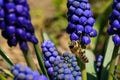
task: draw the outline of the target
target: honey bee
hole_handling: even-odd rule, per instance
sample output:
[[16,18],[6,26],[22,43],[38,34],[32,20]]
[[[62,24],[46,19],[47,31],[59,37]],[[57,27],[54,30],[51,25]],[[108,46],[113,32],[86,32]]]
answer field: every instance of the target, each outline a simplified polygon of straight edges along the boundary
[[75,54],[79,59],[80,57],[80,60],[84,63],[88,63],[89,61],[86,55],[85,54],[85,49],[80,46],[79,45],[79,41],[72,41],[69,43],[69,47],[72,53]]

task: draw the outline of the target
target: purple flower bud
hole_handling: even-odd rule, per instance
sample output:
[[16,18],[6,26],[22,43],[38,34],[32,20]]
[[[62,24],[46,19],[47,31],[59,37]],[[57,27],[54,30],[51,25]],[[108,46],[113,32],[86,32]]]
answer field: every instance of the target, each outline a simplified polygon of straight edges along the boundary
[[4,18],[5,17],[5,13],[3,9],[0,9],[0,18]]
[[53,51],[52,55],[55,57],[58,56],[58,52],[57,51]]
[[45,56],[47,57],[51,57],[49,56],[53,55],[49,52],[45,52]]
[[31,74],[27,74],[26,76],[26,80],[33,80],[34,78],[35,77]]
[[78,1],[74,1],[73,4],[74,7],[78,8],[80,6],[80,2]]
[[19,14],[23,13],[24,9],[25,8],[21,5],[16,5],[16,10],[17,14],[21,15]]
[[115,8],[112,13],[113,15],[117,17],[118,16],[120,16],[119,10],[118,12]]
[[15,11],[15,4],[13,2],[9,2],[5,4],[5,11],[9,12],[10,13]]
[[114,37],[113,35],[113,40],[115,44],[116,45],[120,45],[120,36],[116,35]]
[[87,18],[83,16],[81,18],[80,16],[79,23],[84,26],[85,24],[86,26]]
[[17,44],[17,40],[15,36],[11,37],[10,40],[9,38],[7,42],[10,47],[18,45]]
[[79,40],[79,36],[75,33],[73,33],[70,35],[70,39],[73,40]]
[[16,31],[16,35],[18,39],[25,40],[26,38],[26,31],[20,28],[17,28]]
[[49,61],[45,61],[45,66],[49,68],[50,66],[51,68],[51,63]]
[[72,21],[75,22],[79,22],[79,17],[75,15],[74,14],[71,18]]
[[86,26],[85,29],[85,33],[88,34],[92,32],[93,28],[90,26]]
[[4,0],[0,0],[0,6],[3,6],[4,4]]
[[49,59],[50,62],[53,63],[54,63],[55,59],[56,58],[51,56]]
[[120,9],[120,3],[119,1],[116,5],[116,7],[119,11]]
[[26,31],[31,32],[29,33],[34,33],[34,29],[32,24],[30,20],[26,20],[26,26],[25,27]]
[[51,67],[49,68],[48,69],[48,73],[51,74],[53,73],[53,68]]
[[78,7],[75,11],[75,14],[79,16],[81,16],[83,14],[83,10],[79,8]]
[[71,34],[71,32],[72,34],[75,30],[76,25],[70,22],[68,24],[67,30],[66,28],[67,33]]
[[92,26],[93,26],[93,25],[95,22],[94,18],[90,17],[89,19],[88,17],[87,24]]
[[81,34],[84,30],[84,27],[81,25],[77,25],[76,28],[77,34]]
[[28,47],[27,42],[23,41],[24,42],[20,42],[20,47],[22,51],[28,51]]
[[88,45],[86,44],[90,44],[91,40],[90,41],[90,37],[86,36],[83,36],[82,39],[82,43]]
[[118,20],[114,20],[112,24],[113,27],[117,29],[120,28],[120,24]]
[[26,35],[28,41],[32,40],[31,39],[31,35],[32,37],[31,33],[27,32]]
[[45,75],[41,75],[39,78],[39,79],[36,80],[48,80],[48,79]]
[[19,74],[19,71],[15,69],[11,72],[16,76]]
[[86,2],[87,4],[88,0],[79,0],[82,2]]
[[92,30],[89,34],[90,37],[96,37],[97,35],[97,31],[94,29],[92,29]]
[[107,31],[109,35],[113,35],[115,32],[111,26],[107,29]]
[[86,9],[90,10],[91,8],[91,6],[88,2],[86,5]]
[[93,13],[89,10],[85,10],[83,13],[84,16],[88,17],[92,17],[93,15]]
[[25,4],[26,2],[26,0],[15,0],[15,3],[20,4]]
[[33,35],[31,37],[31,41],[33,44],[37,44],[38,43],[38,39]]
[[5,30],[6,26],[5,21],[0,21],[0,29]]
[[80,8],[84,10],[86,9],[86,3],[82,2],[80,4]]
[[16,30],[15,26],[8,26],[7,25],[6,30],[9,36],[10,35],[14,35]]
[[72,6],[70,6],[69,9],[69,11],[73,13],[73,11],[74,13],[76,8]]
[[25,78],[25,74],[21,73],[19,75],[18,73],[18,77],[20,80],[24,80]]
[[6,20],[9,22],[7,23],[14,24],[15,23],[17,19],[15,14],[13,13],[11,13],[7,15]]
[[25,17],[21,17],[21,16],[17,18],[18,23],[16,24],[23,26],[27,25],[26,24],[26,20]]
[[10,37],[7,32],[8,31],[3,30],[2,32],[2,36],[6,39],[9,39]]

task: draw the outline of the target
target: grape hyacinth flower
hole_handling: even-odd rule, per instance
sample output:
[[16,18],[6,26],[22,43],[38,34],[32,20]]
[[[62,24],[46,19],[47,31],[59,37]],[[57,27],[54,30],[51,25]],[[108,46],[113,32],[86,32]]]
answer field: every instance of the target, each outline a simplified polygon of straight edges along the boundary
[[101,55],[97,55],[96,60],[96,64],[95,62],[96,66],[96,70],[98,74],[99,73],[101,69],[103,60],[103,56]]
[[43,58],[45,66],[47,69],[49,75],[51,75],[53,72],[53,64],[57,59],[59,61],[60,60],[60,56],[59,56],[57,51],[54,45],[54,43],[53,43],[49,40],[45,40],[42,44],[41,46],[43,54]]
[[62,61],[66,64],[67,64],[68,68],[70,69],[73,76],[75,80],[82,80],[80,69],[77,63],[77,60],[74,55],[73,55],[69,53],[63,53],[62,57],[61,58]]
[[[51,79],[54,80],[75,80],[72,74],[70,69],[68,68],[67,64],[65,64],[62,60],[58,60],[57,62],[57,60],[53,63],[53,67],[54,71],[53,71]],[[78,78],[78,80],[79,80],[79,79]]]
[[27,43],[29,41],[33,43],[33,44],[37,44],[38,42],[38,41],[34,34],[34,30],[33,26],[31,22],[31,18],[29,12],[30,9],[28,4],[27,1],[28,0],[13,0],[15,1],[11,0],[0,0],[0,28],[2,31],[2,36],[6,39],[8,44],[10,47],[18,45],[16,44],[19,43],[21,50],[25,51],[28,50]]
[[38,71],[35,71],[31,70],[28,66],[22,66],[21,64],[17,64],[11,67],[11,71],[14,76],[14,80],[48,80],[48,78],[46,76],[42,75],[40,75]]
[[119,23],[120,19],[120,1],[118,0],[113,0],[113,3],[112,10],[113,8],[112,12],[109,17],[110,25],[110,27],[108,29],[108,33],[109,35],[113,35],[112,39],[115,45],[119,46],[120,44],[120,21]]
[[80,40],[82,44],[86,44],[84,45],[90,44],[91,40],[90,41],[90,37],[96,37],[97,35],[97,31],[94,29],[93,28],[94,22],[95,24],[95,19],[93,18],[93,14],[91,10],[91,6],[88,2],[88,0],[68,0],[67,6],[68,10],[68,14],[67,12],[68,18],[68,25],[66,29],[67,33],[71,35],[70,36],[71,41],[76,40],[74,41],[79,40]]

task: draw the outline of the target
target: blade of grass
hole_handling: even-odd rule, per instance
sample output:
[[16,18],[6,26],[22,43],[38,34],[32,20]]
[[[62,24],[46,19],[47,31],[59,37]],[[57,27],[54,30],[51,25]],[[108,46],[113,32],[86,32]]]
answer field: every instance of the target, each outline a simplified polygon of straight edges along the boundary
[[29,50],[27,51],[22,51],[25,59],[27,63],[28,66],[33,70],[37,70],[37,69],[34,62],[30,52]]
[[40,49],[38,45],[39,44],[34,44],[34,47],[38,61],[40,67],[42,71],[42,74],[45,74],[49,79],[48,73],[47,75],[47,71],[44,65],[43,58],[42,60],[42,55],[40,51]]
[[8,67],[12,67],[10,66],[14,65],[12,61],[10,59],[0,47],[0,54],[3,60],[7,63]]
[[7,80],[5,77],[0,74],[0,80]]
[[36,54],[39,65],[42,72],[42,74],[44,74],[49,78],[47,71],[45,67],[44,62],[42,57],[42,53],[41,52],[38,44],[34,44],[34,47]]
[[14,75],[8,70],[1,67],[0,66],[0,71],[4,73],[8,76],[12,78],[14,78]]

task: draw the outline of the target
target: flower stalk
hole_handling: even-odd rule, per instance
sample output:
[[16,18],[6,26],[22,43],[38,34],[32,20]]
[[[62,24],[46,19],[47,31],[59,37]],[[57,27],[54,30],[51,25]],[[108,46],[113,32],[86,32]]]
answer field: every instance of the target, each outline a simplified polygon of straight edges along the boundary
[[119,46],[115,46],[113,52],[112,59],[111,57],[111,62],[108,74],[108,80],[113,80],[113,76],[112,75],[114,74],[115,64],[118,54],[119,48]]
[[81,60],[77,57],[76,56],[78,64],[78,65],[80,68],[82,75],[82,80],[87,80],[86,68],[86,64],[80,61]]
[[38,44],[34,44],[34,47],[38,61],[40,67],[42,71],[40,72],[43,74],[44,74],[49,78],[47,71],[44,65],[44,63],[42,57],[42,53],[41,55],[40,50]]
[[28,49],[27,51],[23,51],[23,54],[28,66],[30,66],[32,70],[37,70],[37,69],[32,58],[30,54],[30,51]]
[[13,64],[13,63],[8,56],[6,56],[4,52],[0,47],[0,57],[1,55],[3,59],[8,65],[10,67],[15,64]]

